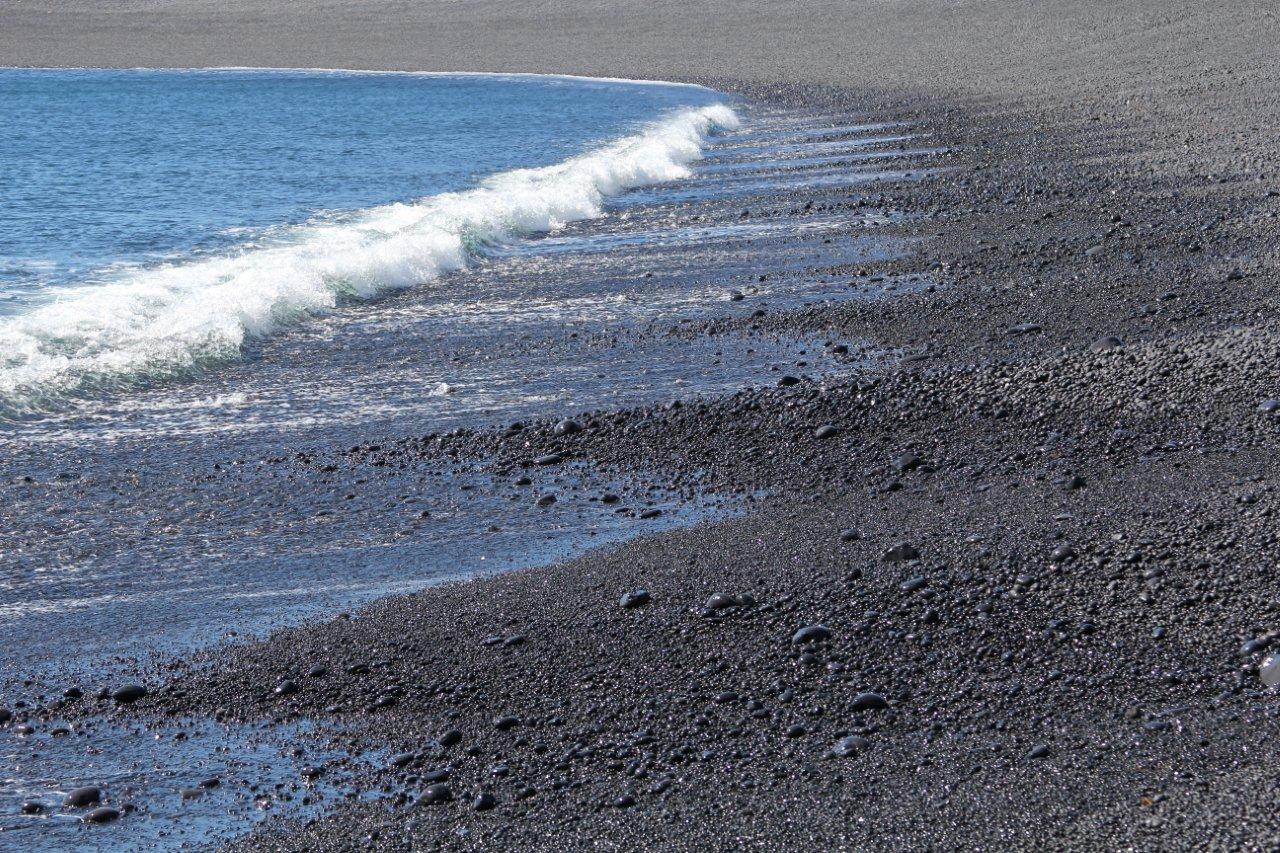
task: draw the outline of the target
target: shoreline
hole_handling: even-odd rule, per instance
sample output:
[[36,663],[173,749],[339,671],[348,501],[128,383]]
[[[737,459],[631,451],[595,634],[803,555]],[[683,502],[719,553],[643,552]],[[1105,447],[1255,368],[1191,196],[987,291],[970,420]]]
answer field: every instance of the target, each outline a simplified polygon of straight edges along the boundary
[[[1180,101],[1176,83],[1157,75],[1135,80],[1165,93],[1110,116],[1096,90],[974,102],[786,83],[730,84],[749,98],[864,113],[868,121],[923,116],[954,156],[951,168],[880,192],[919,218],[900,227],[924,242],[904,267],[945,277],[947,287],[882,302],[814,307],[745,320],[709,321],[681,333],[706,336],[744,325],[760,336],[817,332],[836,340],[864,336],[912,354],[895,368],[850,380],[758,388],[705,400],[592,413],[585,431],[559,437],[551,419],[527,425],[517,442],[496,428],[352,452],[363,463],[477,457],[506,472],[546,452],[627,472],[656,469],[680,487],[773,492],[752,515],[643,538],[565,563],[434,588],[174,668],[144,702],[109,714],[128,720],[190,715],[232,721],[319,719],[349,724],[348,747],[409,757],[360,772],[349,788],[383,796],[307,824],[269,827],[235,845],[241,849],[557,848],[772,849],[918,849],[924,846],[1182,847],[1204,841],[1259,850],[1276,843],[1270,745],[1280,733],[1275,698],[1259,681],[1258,668],[1280,638],[1280,611],[1270,593],[1274,527],[1280,332],[1274,321],[1280,174],[1276,96],[1222,87],[1216,72]],[[1182,141],[1176,120],[1196,113],[1198,99],[1219,103]],[[1240,63],[1232,71],[1274,80],[1276,71]],[[643,588],[647,603],[622,604]]]
[[570,80],[577,81],[698,88],[709,91],[717,91],[705,85],[689,82],[651,78],[608,77],[555,73],[529,72],[466,71],[462,72],[438,71],[420,71],[395,69],[320,67],[222,66],[85,66],[65,65],[43,66],[35,65],[13,66],[0,65],[0,70],[63,71],[144,71],[186,73],[263,72],[368,75],[393,75],[435,77],[470,77],[512,79],[530,78]]

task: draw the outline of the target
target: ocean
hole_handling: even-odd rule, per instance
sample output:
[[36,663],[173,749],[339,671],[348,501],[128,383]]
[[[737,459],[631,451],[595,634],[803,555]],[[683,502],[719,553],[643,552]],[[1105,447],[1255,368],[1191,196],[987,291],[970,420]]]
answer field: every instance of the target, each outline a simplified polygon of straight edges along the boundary
[[711,134],[738,124],[722,97],[701,87],[548,77],[282,71],[0,70],[0,173],[5,204],[0,207],[0,421],[65,408],[72,401],[177,380],[241,357],[245,344],[291,326],[300,319],[401,288],[425,285],[526,237],[601,214],[604,201],[628,189],[683,177]]

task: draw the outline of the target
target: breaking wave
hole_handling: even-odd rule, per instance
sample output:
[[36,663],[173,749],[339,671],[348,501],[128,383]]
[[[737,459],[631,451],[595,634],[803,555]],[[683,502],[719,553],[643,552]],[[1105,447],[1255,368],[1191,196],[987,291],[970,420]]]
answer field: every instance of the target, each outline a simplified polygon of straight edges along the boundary
[[680,111],[610,144],[551,166],[510,171],[490,176],[473,189],[360,210],[337,221],[317,222],[276,230],[261,242],[215,256],[118,271],[106,282],[61,289],[57,300],[0,320],[0,417],[14,418],[59,407],[71,398],[92,396],[184,376],[239,356],[245,340],[267,335],[304,317],[331,310],[347,299],[368,299],[388,291],[417,285],[466,266],[491,248],[601,214],[604,201],[627,190],[686,177],[714,131],[738,127],[738,118],[728,106],[716,105]]

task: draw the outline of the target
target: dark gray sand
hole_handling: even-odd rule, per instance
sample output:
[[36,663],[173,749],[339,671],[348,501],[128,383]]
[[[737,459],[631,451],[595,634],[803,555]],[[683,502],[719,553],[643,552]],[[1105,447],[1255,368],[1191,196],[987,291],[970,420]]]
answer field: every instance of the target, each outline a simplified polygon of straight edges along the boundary
[[842,383],[801,382],[714,399],[592,415],[574,435],[555,436],[551,425],[396,442],[353,458],[375,465],[472,456],[505,471],[548,453],[723,491],[768,490],[762,509],[743,518],[647,538],[570,563],[433,589],[206,660],[176,668],[122,715],[198,714],[236,720],[311,718],[350,724],[350,742],[374,761],[350,791],[379,796],[308,825],[272,825],[243,843],[247,849],[930,849],[937,848],[1274,849],[1279,842],[1276,696],[1262,688],[1257,667],[1280,633],[1276,587],[1279,397],[1280,64],[1274,62],[1278,18],[1262,3],[996,2],[738,4],[614,3],[279,4],[2,4],[0,42],[6,62],[37,64],[244,64],[557,71],[706,79],[754,98],[910,121],[956,153],[948,171],[883,189],[897,207],[929,216],[903,228],[929,238],[904,268],[929,271],[947,287],[935,293],[702,324],[686,334],[716,334],[749,323],[760,333],[818,332],[834,342],[864,337],[908,354],[893,368]]

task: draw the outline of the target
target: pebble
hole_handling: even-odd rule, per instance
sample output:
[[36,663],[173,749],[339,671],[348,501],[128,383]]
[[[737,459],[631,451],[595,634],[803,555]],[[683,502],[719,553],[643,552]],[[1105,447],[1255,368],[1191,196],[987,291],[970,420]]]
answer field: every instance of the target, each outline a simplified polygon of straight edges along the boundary
[[853,712],[859,712],[869,710],[881,710],[888,707],[888,702],[882,695],[874,692],[863,692],[856,695],[851,705]]
[[10,710],[6,708],[0,708],[0,726],[10,722],[13,716]]
[[1033,759],[1037,759],[1047,757],[1050,753],[1050,748],[1045,744],[1038,744],[1029,751],[1028,758]]
[[25,815],[36,815],[44,813],[46,809],[45,804],[35,801],[27,801],[22,803],[21,808],[21,813]]
[[577,433],[582,431],[583,427],[577,421],[570,419],[564,419],[557,423],[553,429],[553,435],[560,437]]
[[563,461],[563,458],[560,454],[552,453],[538,457],[534,460],[535,464],[541,466],[547,466],[559,464]]
[[1280,684],[1280,654],[1274,654],[1267,657],[1263,662],[1259,669],[1259,676],[1263,684],[1267,687],[1274,687]]
[[86,786],[77,788],[68,793],[64,801],[64,805],[71,808],[82,808],[99,803],[101,799],[101,789],[95,786]]
[[893,468],[900,473],[906,473],[914,471],[920,467],[922,463],[921,458],[913,453],[905,453],[895,458],[892,463]]
[[1096,340],[1090,345],[1089,349],[1094,352],[1111,350],[1123,347],[1124,343],[1121,338],[1114,336],[1105,336]]
[[803,644],[823,641],[829,639],[832,633],[826,626],[819,624],[814,624],[802,628],[795,633],[792,638],[792,644]]
[[556,502],[556,496],[552,494],[545,494],[536,499],[536,505],[542,507],[550,506]]
[[1272,414],[1280,411],[1280,399],[1266,399],[1258,407],[1259,412],[1267,414]]
[[738,606],[739,602],[737,596],[721,592],[718,592],[711,595],[707,600],[704,606],[705,610],[713,612]]
[[424,791],[421,800],[426,803],[431,804],[439,804],[452,801],[453,797],[452,787],[448,784],[443,782],[429,785]]
[[862,538],[860,532],[854,529],[846,529],[840,533],[840,540],[843,542],[852,542],[860,540]]
[[517,717],[508,715],[498,717],[493,720],[493,724],[496,729],[500,731],[507,731],[519,725],[521,720]]
[[900,543],[889,548],[883,555],[883,560],[889,562],[900,562],[916,560],[920,558],[920,553],[917,548],[907,543]]
[[615,799],[612,804],[616,808],[630,808],[636,804],[636,800],[632,795],[626,794]]
[[146,696],[148,692],[145,687],[137,684],[128,684],[117,689],[111,694],[111,698],[121,704],[131,704]]
[[634,609],[648,604],[651,600],[651,595],[645,590],[641,589],[624,594],[620,601],[620,606],[625,609]]
[[1240,655],[1250,655],[1263,650],[1267,648],[1268,643],[1265,639],[1255,638],[1246,642],[1240,647]]
[[493,809],[496,805],[496,799],[493,794],[486,792],[482,792],[473,799],[473,806],[476,811],[485,811]]
[[871,742],[866,738],[856,735],[849,735],[839,740],[832,748],[832,755],[839,757],[851,757],[860,753],[866,750],[871,746]]
[[111,822],[120,818],[121,814],[118,810],[110,807],[101,807],[95,809],[87,814],[82,819],[84,823],[101,824]]
[[446,747],[455,745],[461,742],[463,737],[461,732],[455,729],[447,731],[440,736],[439,741],[441,745]]
[[1010,327],[1006,329],[1006,334],[1014,336],[1032,334],[1042,331],[1042,326],[1035,323],[1022,323]]
[[915,592],[927,586],[927,579],[922,576],[915,576],[900,584],[900,589],[904,592]]
[[826,424],[815,429],[814,433],[814,437],[819,440],[831,438],[838,434],[839,430],[834,425]]

